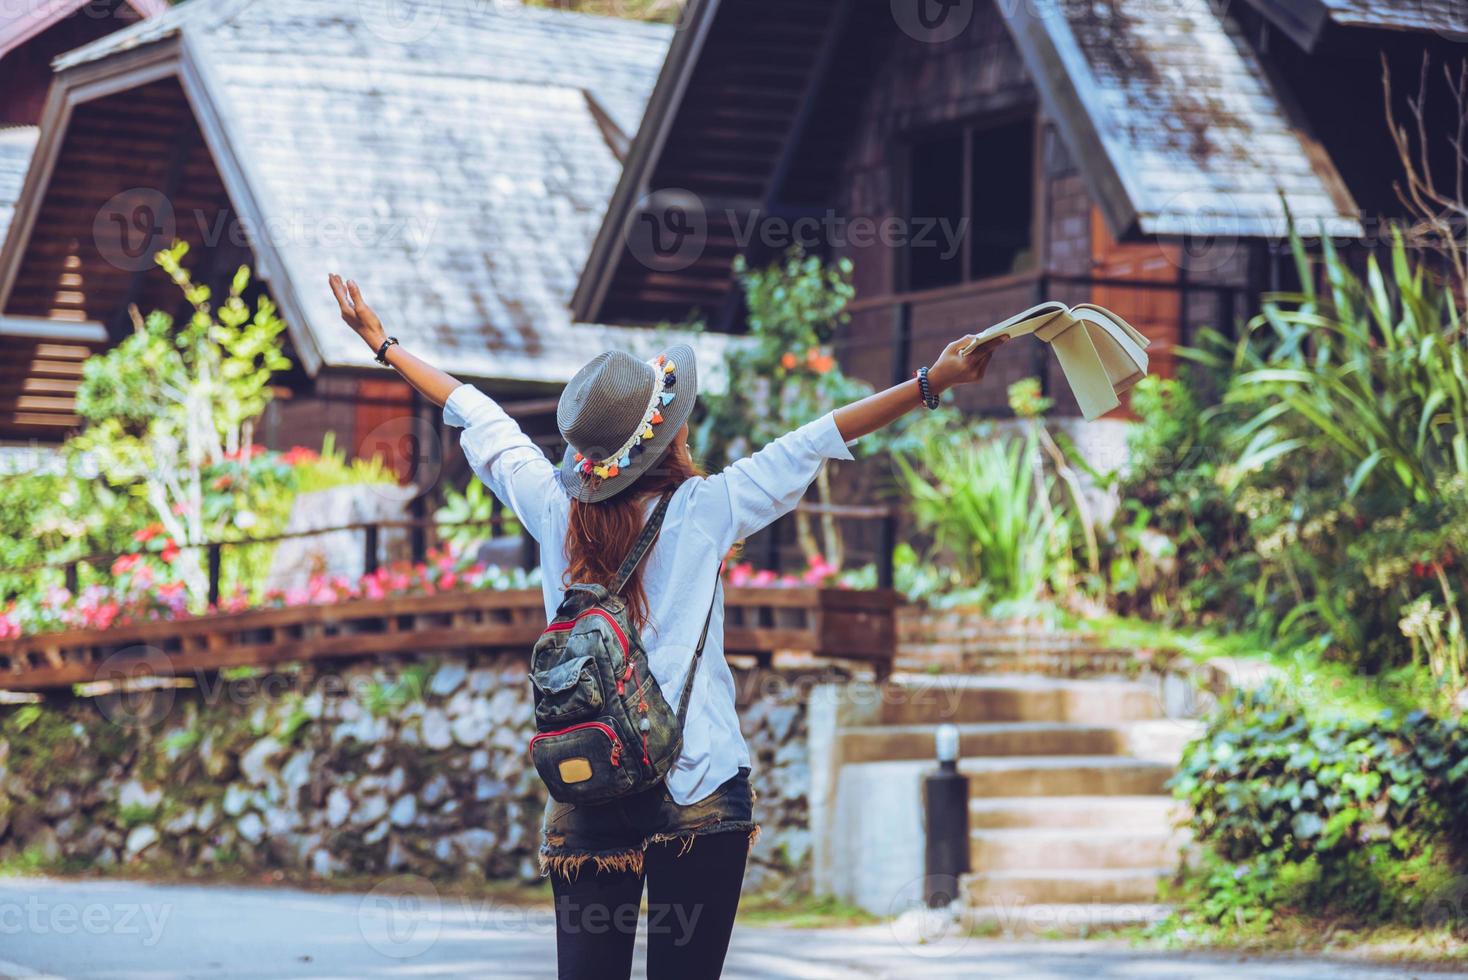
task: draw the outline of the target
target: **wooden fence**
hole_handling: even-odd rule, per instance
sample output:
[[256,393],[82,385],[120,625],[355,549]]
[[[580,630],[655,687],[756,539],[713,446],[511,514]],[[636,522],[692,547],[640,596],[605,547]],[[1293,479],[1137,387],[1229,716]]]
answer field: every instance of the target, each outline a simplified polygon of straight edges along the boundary
[[[465,591],[225,613],[97,630],[82,630],[34,635],[0,642],[0,690],[37,691],[99,681],[118,681],[148,676],[185,676],[232,667],[452,651],[527,651],[545,624],[543,598],[539,589]],[[751,655],[768,664],[778,652],[788,651],[869,663],[879,678],[888,674],[895,648],[896,593],[889,590],[802,588],[727,588],[725,653]]]

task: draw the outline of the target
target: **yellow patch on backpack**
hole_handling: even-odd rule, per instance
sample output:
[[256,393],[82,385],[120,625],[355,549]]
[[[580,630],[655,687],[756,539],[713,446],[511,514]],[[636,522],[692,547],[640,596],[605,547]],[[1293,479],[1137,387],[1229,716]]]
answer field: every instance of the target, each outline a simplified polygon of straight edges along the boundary
[[575,757],[563,760],[558,764],[559,776],[564,783],[570,784],[582,782],[588,780],[592,777],[592,769],[588,759],[584,757]]

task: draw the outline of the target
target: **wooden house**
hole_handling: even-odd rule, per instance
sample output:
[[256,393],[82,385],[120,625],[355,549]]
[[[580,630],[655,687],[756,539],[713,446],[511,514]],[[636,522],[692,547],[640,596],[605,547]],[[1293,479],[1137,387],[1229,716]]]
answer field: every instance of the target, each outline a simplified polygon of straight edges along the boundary
[[[50,61],[66,51],[90,43],[166,9],[166,0],[50,0],[43,3],[25,3],[0,6],[0,242],[5,237],[37,140],[38,128],[52,78]],[[10,355],[0,361],[0,414],[13,415],[22,409],[17,400],[23,392],[28,400],[42,400],[73,383],[66,376],[75,370],[75,364],[65,364],[71,351],[56,350],[56,364],[63,377],[38,376],[27,384],[20,379],[26,367]]]
[[54,442],[76,424],[72,400],[81,359],[131,330],[129,308],[177,310],[181,297],[150,257],[174,237],[190,243],[187,263],[200,281],[222,285],[241,263],[250,264],[286,319],[292,369],[264,419],[262,441],[277,447],[317,444],[327,430],[351,450],[384,424],[421,412],[404,383],[372,363],[369,351],[342,324],[325,282],[331,270],[358,278],[395,333],[444,368],[487,384],[545,431],[556,388],[596,349],[651,347],[653,332],[572,322],[567,306],[674,30],[664,26],[472,0],[414,0],[397,4],[334,5],[314,0],[188,0],[163,14],[58,57],[30,165],[0,257],[0,439]]
[[[598,322],[643,323],[698,313],[725,330],[737,327],[740,301],[729,274],[736,254],[763,263],[793,242],[854,261],[857,296],[838,354],[846,368],[878,385],[907,377],[954,335],[990,324],[1042,299],[1101,302],[1124,314],[1153,339],[1153,366],[1172,371],[1174,348],[1206,324],[1227,330],[1251,311],[1260,293],[1288,279],[1287,212],[1304,232],[1366,243],[1400,208],[1391,184],[1400,174],[1383,113],[1382,55],[1414,92],[1424,52],[1439,65],[1461,58],[1462,5],[1440,0],[1404,4],[1375,0],[1042,0],[691,0],[573,301],[573,316]],[[1063,411],[1074,408],[1056,365],[1039,344],[1015,344],[995,361],[998,382],[963,396],[970,408],[1004,412],[1006,382],[1037,374]],[[1445,91],[1434,107],[1433,132],[1456,132],[1455,107]]]

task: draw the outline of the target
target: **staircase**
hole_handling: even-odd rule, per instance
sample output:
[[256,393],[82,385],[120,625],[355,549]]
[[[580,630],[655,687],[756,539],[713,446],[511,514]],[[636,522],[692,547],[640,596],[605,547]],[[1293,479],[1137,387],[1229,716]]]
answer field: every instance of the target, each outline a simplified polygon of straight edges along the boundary
[[[934,767],[934,734],[939,724],[952,722],[960,731],[960,769],[970,780],[971,872],[965,880],[968,919],[979,930],[1073,934],[1150,921],[1167,911],[1157,903],[1158,884],[1175,870],[1188,838],[1175,826],[1179,813],[1165,786],[1186,743],[1197,734],[1197,722],[1166,717],[1156,684],[1116,677],[1076,679],[1024,674],[968,675],[897,674],[883,692],[880,704],[846,719],[835,730],[837,769],[837,825],[869,838],[865,825],[894,820],[912,835],[909,792],[920,798],[922,776]],[[869,888],[868,906],[882,893]],[[851,812],[858,803],[874,813]]]

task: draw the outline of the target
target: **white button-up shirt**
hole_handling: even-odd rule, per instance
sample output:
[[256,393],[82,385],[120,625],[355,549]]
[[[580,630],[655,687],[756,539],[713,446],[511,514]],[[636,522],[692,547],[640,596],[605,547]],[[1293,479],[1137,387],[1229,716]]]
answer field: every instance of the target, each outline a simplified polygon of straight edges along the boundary
[[[711,602],[715,604],[701,664],[694,678],[681,755],[666,778],[672,799],[684,805],[703,799],[752,762],[737,719],[734,677],[723,655],[723,589],[715,596],[719,564],[732,546],[795,508],[826,459],[853,459],[830,413],[785,435],[716,475],[687,481],[672,495],[659,538],[644,560],[643,581],[649,604],[649,622],[641,634],[651,672],[671,705],[676,704]],[[472,385],[462,385],[446,400],[444,423],[464,429],[460,443],[471,467],[541,545],[542,589],[548,620],[560,604],[568,562],[565,550],[570,498],[557,478],[556,467],[496,403]]]

